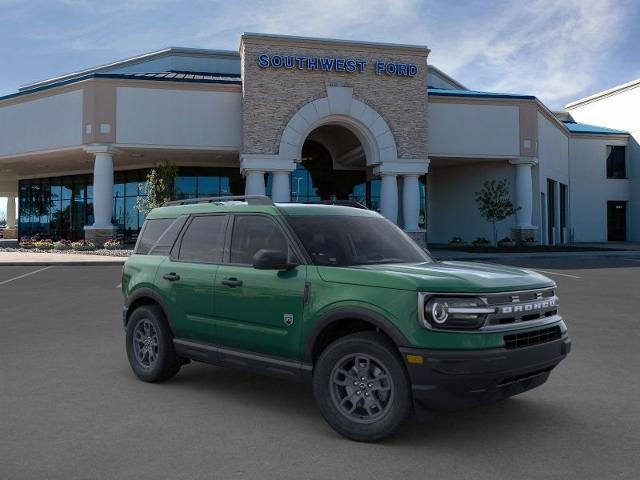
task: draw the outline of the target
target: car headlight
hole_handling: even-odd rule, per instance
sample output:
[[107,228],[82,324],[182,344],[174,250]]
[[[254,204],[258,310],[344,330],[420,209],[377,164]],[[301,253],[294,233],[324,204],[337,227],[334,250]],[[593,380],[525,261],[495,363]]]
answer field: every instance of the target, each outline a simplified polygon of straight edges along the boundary
[[471,297],[431,297],[424,304],[424,309],[421,321],[424,327],[428,328],[443,329],[471,329],[480,328],[484,323],[488,314],[495,312],[495,308],[488,307],[482,299]]

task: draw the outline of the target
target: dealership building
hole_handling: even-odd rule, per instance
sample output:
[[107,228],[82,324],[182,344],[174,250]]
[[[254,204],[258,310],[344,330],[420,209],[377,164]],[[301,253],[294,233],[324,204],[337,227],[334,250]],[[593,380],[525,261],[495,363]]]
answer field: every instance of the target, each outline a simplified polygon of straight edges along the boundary
[[471,241],[479,237],[491,238],[491,225],[480,217],[474,196],[486,180],[507,180],[517,213],[499,224],[499,237],[532,238],[543,244],[640,240],[640,80],[569,104],[564,112],[552,112],[533,95],[474,91],[428,63],[428,47],[246,33],[240,39],[239,52],[180,48],[170,48],[23,86],[15,93],[0,98],[0,196],[9,197],[7,238],[39,234],[56,238],[103,240],[114,236],[134,240],[145,218],[135,207],[149,169],[167,159],[179,166],[175,186],[179,198],[267,193],[277,202],[356,201],[376,210],[420,241],[445,243],[455,236]]

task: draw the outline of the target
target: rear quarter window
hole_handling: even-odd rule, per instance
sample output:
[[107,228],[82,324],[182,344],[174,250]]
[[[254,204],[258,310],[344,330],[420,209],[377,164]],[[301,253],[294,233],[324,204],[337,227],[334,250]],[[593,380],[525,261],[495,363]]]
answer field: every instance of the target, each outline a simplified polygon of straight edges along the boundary
[[154,219],[146,220],[133,253],[145,255],[167,255],[171,249],[180,231],[186,220],[187,216],[184,216],[173,219]]

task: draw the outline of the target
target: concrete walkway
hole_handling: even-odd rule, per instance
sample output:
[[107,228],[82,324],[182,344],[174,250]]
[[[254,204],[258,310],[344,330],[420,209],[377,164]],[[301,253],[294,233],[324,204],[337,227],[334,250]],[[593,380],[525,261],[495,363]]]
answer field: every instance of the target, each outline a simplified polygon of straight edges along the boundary
[[0,252],[0,266],[12,266],[31,265],[38,266],[61,265],[81,265],[85,266],[92,265],[120,265],[125,262],[126,257],[109,256],[103,255],[46,253],[24,252]]

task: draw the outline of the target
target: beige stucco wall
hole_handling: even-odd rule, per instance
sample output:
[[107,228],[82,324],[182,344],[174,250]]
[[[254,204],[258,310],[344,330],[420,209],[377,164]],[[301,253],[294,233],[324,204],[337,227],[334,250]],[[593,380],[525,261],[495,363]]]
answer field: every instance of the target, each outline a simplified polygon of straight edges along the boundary
[[[379,113],[390,127],[396,143],[399,158],[426,158],[427,60],[427,48],[390,47],[344,42],[325,44],[314,40],[280,41],[267,37],[242,36],[241,52],[243,71],[243,133],[242,150],[244,154],[257,154],[274,155],[278,153],[281,136],[286,125],[295,112],[309,102],[327,96],[327,86],[343,86],[353,88],[353,98],[360,100]],[[347,73],[287,69],[259,68],[258,57],[262,53],[302,56],[364,59],[369,62],[364,73]],[[404,77],[376,75],[374,65],[376,61],[411,63],[418,65],[418,74],[413,77]]]

